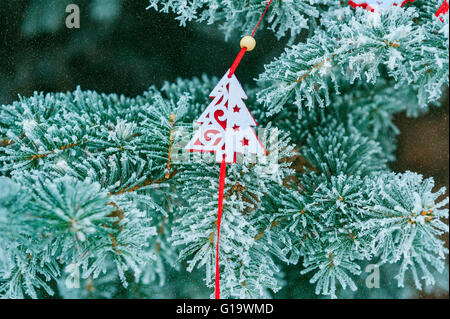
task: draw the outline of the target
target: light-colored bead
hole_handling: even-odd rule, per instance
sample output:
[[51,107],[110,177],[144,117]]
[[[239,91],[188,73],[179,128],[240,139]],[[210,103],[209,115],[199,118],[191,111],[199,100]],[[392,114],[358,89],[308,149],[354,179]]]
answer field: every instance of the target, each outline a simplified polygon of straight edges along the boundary
[[256,44],[256,43],[255,39],[251,36],[246,36],[241,39],[240,44],[241,48],[247,47],[247,51],[251,51],[255,48]]

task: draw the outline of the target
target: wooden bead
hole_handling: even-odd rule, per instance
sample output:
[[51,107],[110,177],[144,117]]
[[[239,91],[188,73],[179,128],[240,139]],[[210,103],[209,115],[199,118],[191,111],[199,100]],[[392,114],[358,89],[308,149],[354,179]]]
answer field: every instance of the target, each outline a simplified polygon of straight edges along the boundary
[[256,43],[255,39],[251,36],[246,36],[241,39],[240,44],[241,48],[247,47],[247,51],[251,51],[255,48],[256,44]]

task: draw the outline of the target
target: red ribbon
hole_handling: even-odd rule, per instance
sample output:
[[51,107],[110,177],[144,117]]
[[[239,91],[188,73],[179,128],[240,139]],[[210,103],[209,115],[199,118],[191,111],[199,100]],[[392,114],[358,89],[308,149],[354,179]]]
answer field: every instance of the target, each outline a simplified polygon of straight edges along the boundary
[[216,256],[216,265],[215,288],[215,298],[220,300],[220,281],[219,258],[219,245],[220,229],[222,213],[223,203],[224,190],[226,171],[225,156],[222,161],[220,169],[219,186],[218,210],[217,227],[217,233]]
[[[238,54],[230,69],[230,71],[228,77],[231,78],[231,77],[234,73],[237,67],[241,61],[246,52],[247,48],[245,47],[243,47]],[[273,0],[270,0],[267,5],[257,24],[254,29],[251,35],[253,37],[262,20],[268,9],[272,1]]]
[[245,47],[243,47],[238,54],[230,69],[230,71],[228,77],[231,78],[242,59],[247,50],[247,48]]
[[[216,256],[216,262],[215,285],[215,298],[220,300],[220,278],[219,255],[219,245],[220,229],[222,213],[225,181],[226,171],[226,167],[225,156],[221,163],[220,171],[219,184],[218,210],[217,225],[217,233]],[[247,48],[243,47],[238,54],[230,69],[228,77],[232,78],[231,77],[234,73],[237,67],[241,61],[247,50]],[[253,37],[258,27],[269,7],[272,1],[270,0],[267,5],[252,34]]]

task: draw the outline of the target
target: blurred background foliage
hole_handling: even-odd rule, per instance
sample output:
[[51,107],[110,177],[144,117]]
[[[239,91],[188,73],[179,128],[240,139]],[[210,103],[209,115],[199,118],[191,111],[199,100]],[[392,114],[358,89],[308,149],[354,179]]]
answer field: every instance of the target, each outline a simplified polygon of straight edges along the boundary
[[[148,0],[19,0],[15,1],[0,1],[0,36],[2,43],[0,47],[0,102],[4,104],[15,100],[19,94],[26,96],[35,91],[62,91],[73,90],[79,84],[82,89],[90,89],[108,93],[121,93],[131,96],[140,94],[153,84],[159,86],[165,81],[172,81],[179,77],[199,76],[203,73],[220,76],[229,66],[239,49],[240,34],[233,35],[228,42],[224,42],[224,34],[213,25],[191,23],[185,28],[180,26],[173,15],[159,14],[154,10],[146,10]],[[242,82],[248,83],[263,70],[263,65],[282,52],[287,40],[278,42],[271,32],[260,32],[257,38],[259,53],[248,55],[246,63],[241,66],[239,76]],[[69,29],[65,27],[66,6],[71,3],[78,4],[81,15],[81,27],[77,29]]]
[[[185,27],[181,27],[171,14],[160,14],[152,10],[146,10],[148,0],[15,0],[0,2],[0,106],[18,99],[18,95],[29,96],[35,91],[54,92],[73,91],[79,84],[82,89],[133,96],[140,94],[151,85],[161,86],[164,81],[174,81],[177,77],[188,78],[204,74],[220,76],[230,65],[238,51],[241,34],[234,33],[226,43],[223,32],[213,25],[190,23]],[[412,170],[435,178],[438,187],[449,185],[449,112],[447,91],[442,101],[444,107],[431,109],[429,113],[418,118],[407,118],[403,114],[397,117],[396,122],[401,132],[397,154],[398,158],[392,169],[396,171]],[[263,70],[263,66],[281,53],[287,44],[287,39],[277,40],[272,33],[262,30],[256,36],[257,50],[246,56],[245,61],[238,70],[240,80],[246,85],[254,85],[254,78]],[[184,274],[184,284],[180,286],[180,275],[174,270],[163,287],[155,287],[152,296],[142,295],[136,290],[134,295],[130,296],[130,291],[118,291],[107,297],[119,297],[190,298],[209,297],[209,291],[205,289],[198,274]],[[308,298],[302,288],[308,285],[309,276],[299,276],[295,266],[286,266],[286,285],[277,297],[288,298],[294,296]],[[69,29],[65,27],[66,6],[71,3],[78,4],[81,15],[81,28]],[[432,291],[423,291],[418,296],[416,291],[405,289],[405,297],[448,298],[448,278],[446,278],[447,287],[437,287]],[[383,288],[368,290],[362,281],[359,286],[368,291],[360,291],[358,297],[388,297],[390,293]],[[383,278],[391,278],[381,274],[381,285],[387,287],[392,285],[383,285]],[[387,266],[380,271],[389,271]],[[307,33],[299,37],[307,37]],[[352,298],[352,294],[344,297]]]

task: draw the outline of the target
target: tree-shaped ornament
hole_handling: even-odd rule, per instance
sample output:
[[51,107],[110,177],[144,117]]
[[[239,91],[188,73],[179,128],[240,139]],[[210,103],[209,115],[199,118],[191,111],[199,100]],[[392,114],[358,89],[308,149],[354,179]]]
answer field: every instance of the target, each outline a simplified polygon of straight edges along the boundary
[[239,153],[247,155],[252,154],[258,155],[266,153],[253,128],[257,124],[243,101],[247,97],[242,87],[234,74],[231,74],[229,69],[223,77],[212,91],[210,96],[213,100],[197,120],[200,126],[189,143],[185,147],[192,152],[214,152],[216,155],[216,161],[220,163],[232,163],[236,162],[236,155]]
[[265,9],[251,36],[243,37],[240,43],[241,49],[230,69],[225,74],[210,94],[212,101],[198,119],[199,127],[185,148],[193,152],[214,152],[216,156],[216,161],[221,163],[220,168],[217,225],[215,291],[215,298],[220,300],[220,282],[219,249],[220,228],[225,184],[226,164],[235,163],[237,154],[253,155],[266,155],[265,150],[252,127],[258,125],[250,113],[244,102],[247,96],[234,73],[236,69],[246,52],[254,49],[256,43],[253,37],[272,0],[270,0]]
[[[415,2],[415,0],[348,0],[348,4],[354,8],[358,8],[359,7],[363,8],[372,12],[379,12],[386,9],[390,8],[392,6],[399,6],[404,7],[406,4]],[[443,21],[443,17],[448,11],[449,7],[448,0],[444,0],[440,7],[437,10],[435,14],[436,17],[439,17],[440,20]]]
[[435,14],[436,17],[440,17],[439,18],[443,23],[443,16],[447,14],[449,9],[449,5],[447,0],[444,0],[444,1],[439,8]]
[[392,6],[399,6],[399,4],[402,8],[405,4],[409,2],[413,2],[416,0],[354,0],[350,0],[349,5],[355,8],[357,7],[361,7],[372,12],[386,9]]

